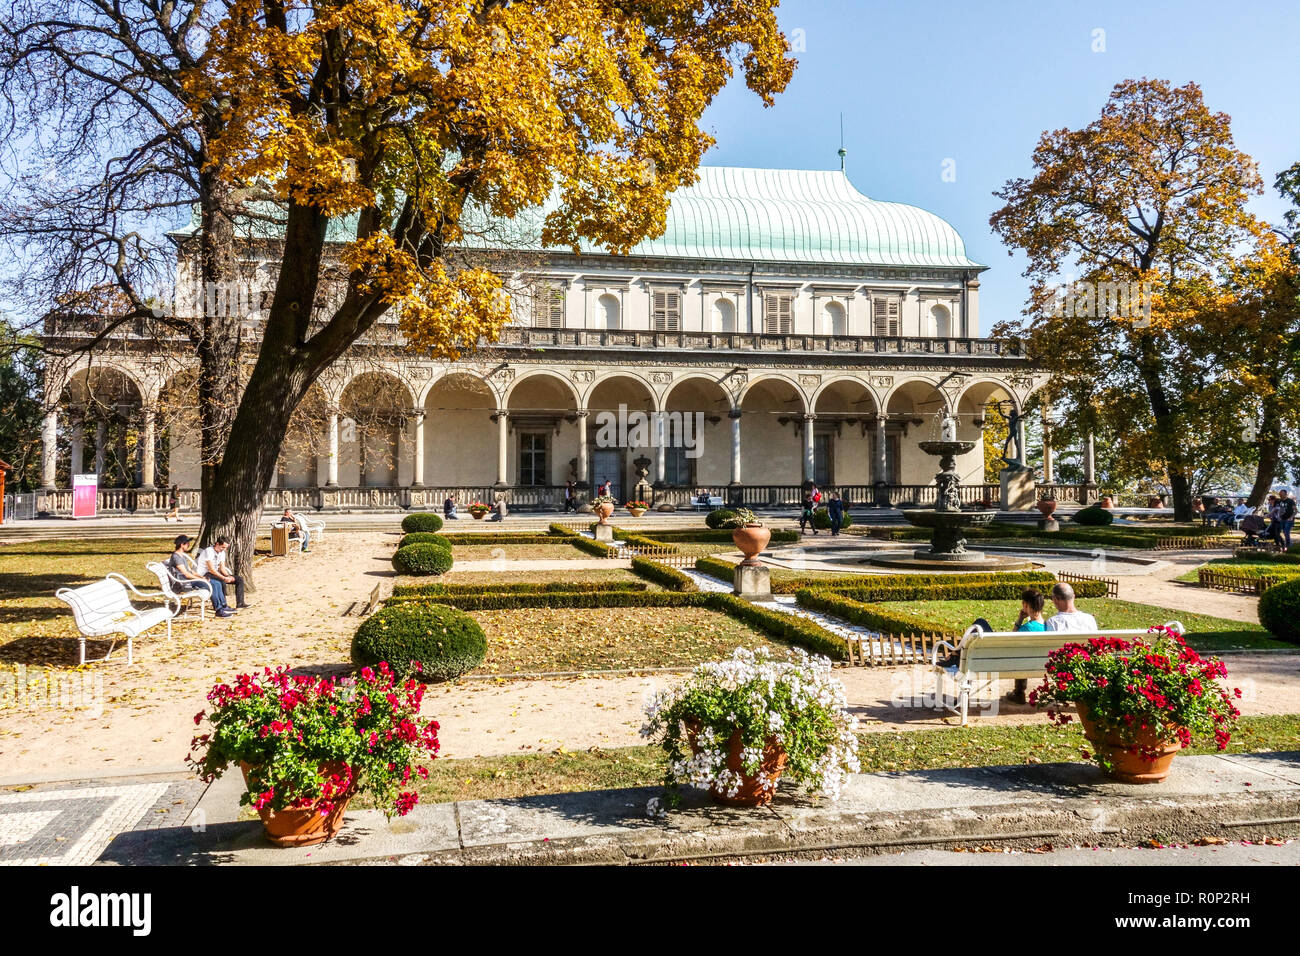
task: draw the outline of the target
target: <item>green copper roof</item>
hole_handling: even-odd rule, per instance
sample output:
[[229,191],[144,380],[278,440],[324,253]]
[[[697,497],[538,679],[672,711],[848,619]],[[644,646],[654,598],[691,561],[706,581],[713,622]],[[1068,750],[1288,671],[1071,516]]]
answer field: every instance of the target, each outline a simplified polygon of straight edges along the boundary
[[874,200],[857,191],[844,172],[716,167],[701,167],[699,183],[673,193],[664,236],[637,244],[632,254],[693,258],[913,266],[979,267],[966,256],[963,241],[951,224],[915,206]]
[[[630,250],[631,255],[672,258],[970,268],[983,268],[966,257],[963,241],[955,229],[940,217],[914,206],[871,199],[857,190],[843,171],[780,170],[732,167],[700,167],[699,182],[672,194],[664,235],[641,242]],[[532,210],[512,222],[500,222],[472,236],[468,242],[478,247],[498,245],[524,249],[540,249],[540,223],[551,205]],[[331,222],[327,239],[332,242],[345,242],[352,238],[355,220],[350,217]],[[247,231],[267,236],[278,229],[259,222]],[[197,233],[197,222],[171,234],[181,236]],[[582,251],[599,254],[605,250],[589,247]]]

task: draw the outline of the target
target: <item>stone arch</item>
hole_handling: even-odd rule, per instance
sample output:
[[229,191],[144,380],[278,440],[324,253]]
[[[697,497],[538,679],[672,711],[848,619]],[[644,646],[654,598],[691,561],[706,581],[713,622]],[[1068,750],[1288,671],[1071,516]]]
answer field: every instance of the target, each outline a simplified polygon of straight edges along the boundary
[[[899,446],[897,480],[904,484],[931,486],[936,470],[936,459],[920,451],[919,442],[939,438],[940,413],[955,410],[955,406],[933,381],[926,379],[907,379],[891,389],[886,399],[885,411],[889,433]],[[958,439],[973,442],[972,451],[958,457],[956,466],[963,484],[983,483],[982,431],[968,418],[959,420]]]
[[140,484],[141,450],[145,402],[153,396],[136,372],[118,365],[92,364],[69,372],[57,401],[63,409],[68,437],[68,475],[92,472],[99,474],[100,487],[128,487]]
[[370,370],[354,375],[343,388],[339,397],[340,432],[339,453],[340,484],[364,487],[394,487],[402,484],[401,463],[410,456],[404,454],[409,440],[408,425],[413,404],[411,389],[401,376],[386,370]]
[[799,485],[803,480],[804,445],[802,437],[807,406],[804,393],[793,381],[782,375],[768,374],[748,382],[738,401],[741,414],[741,472],[747,481],[768,484]]
[[706,487],[726,484],[730,479],[730,442],[732,395],[716,378],[702,374],[689,374],[673,382],[667,389],[660,404],[664,414],[665,465],[664,484],[671,487]]
[[[501,402],[501,408],[510,408],[516,391],[523,387],[527,392],[537,389],[537,380],[546,380],[553,383],[552,387],[564,393],[564,401],[570,404],[576,409],[580,400],[578,392],[572,382],[558,372],[548,369],[537,369],[527,371],[514,378],[504,391]],[[527,385],[531,381],[533,385]]]
[[[497,426],[493,419],[499,407],[498,394],[483,377],[470,371],[451,371],[432,382],[421,397],[420,407],[424,412],[424,472],[426,483],[432,477],[441,486],[459,487],[486,486],[496,480]],[[475,497],[472,493],[467,500],[459,501],[462,506]]]
[[[765,389],[775,389],[782,385],[787,386],[794,396],[795,400],[783,399],[790,407],[786,410],[801,414],[805,413],[808,407],[807,400],[804,392],[792,378],[780,373],[767,373],[748,380],[738,396],[737,407],[743,407],[750,393],[757,388],[761,391]],[[797,401],[798,408],[793,407],[793,400]]]
[[821,486],[865,485],[873,482],[879,408],[877,395],[865,381],[851,376],[837,376],[821,384],[809,403],[815,416],[813,478]]
[[586,423],[589,430],[589,482],[596,487],[609,480],[612,493],[621,501],[629,498],[640,477],[640,470],[644,469],[649,480],[653,481],[657,450],[654,446],[654,414],[659,408],[655,390],[650,382],[639,375],[626,371],[616,371],[603,375],[593,382],[586,395],[584,406],[588,412]]

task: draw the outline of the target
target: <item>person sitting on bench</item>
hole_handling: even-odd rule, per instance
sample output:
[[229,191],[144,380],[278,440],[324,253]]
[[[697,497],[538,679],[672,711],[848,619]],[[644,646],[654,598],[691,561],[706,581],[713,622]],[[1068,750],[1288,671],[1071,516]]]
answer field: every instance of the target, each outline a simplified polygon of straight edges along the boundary
[[305,553],[308,552],[310,534],[307,528],[289,508],[285,508],[280,520],[285,525],[289,526],[291,530],[295,532],[301,541],[301,552]]
[[176,591],[192,591],[196,586],[195,582],[205,582],[205,578],[197,572],[194,561],[188,554],[192,543],[190,537],[182,534],[176,537],[174,541],[174,550],[165,563],[169,573],[173,580],[172,588]]
[[1046,631],[1079,632],[1095,632],[1100,629],[1094,615],[1078,610],[1075,605],[1075,592],[1070,584],[1063,582],[1057,582],[1052,589],[1052,601],[1057,610],[1056,614],[1046,621]]
[[[225,555],[229,546],[228,539],[223,536],[217,538],[215,542],[201,552],[198,562],[200,572],[204,573],[212,586],[212,600],[218,616],[227,617],[234,613],[236,609],[245,609],[251,607],[244,599],[245,584],[242,578],[232,573],[226,563]],[[232,609],[226,601],[225,592],[227,585],[234,585],[236,596],[236,608]]]

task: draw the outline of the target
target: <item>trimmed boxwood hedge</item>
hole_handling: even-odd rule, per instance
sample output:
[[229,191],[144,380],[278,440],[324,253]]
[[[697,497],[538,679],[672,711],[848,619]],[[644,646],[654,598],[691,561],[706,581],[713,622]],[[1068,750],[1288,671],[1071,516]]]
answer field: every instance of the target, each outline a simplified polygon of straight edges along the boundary
[[[1056,582],[1054,575],[1048,571],[993,572],[936,574],[881,574],[861,575],[845,574],[832,578],[801,575],[774,568],[771,584],[774,593],[790,594],[804,588],[839,590],[854,587],[893,586],[921,585],[953,579],[966,583],[993,581],[1012,583],[1023,587],[1031,585],[1050,585]],[[695,570],[729,583],[733,581],[735,565],[719,558],[707,556],[696,559]]]
[[631,564],[631,570],[637,574],[676,592],[691,592],[698,591],[698,585],[690,576],[677,569],[644,557],[633,557]]
[[609,557],[612,551],[615,550],[603,542],[588,538],[576,534],[570,541],[572,545],[580,550],[598,557]]
[[490,546],[510,544],[556,544],[555,536],[541,532],[487,533],[460,532],[458,533],[445,533],[441,536],[457,547],[468,546]]
[[402,519],[401,527],[404,532],[426,532],[435,533],[441,530],[443,526],[443,518],[437,514],[425,512],[418,512],[407,515]]
[[[830,529],[831,525],[829,513],[827,507],[819,507],[814,510],[813,515],[813,527],[820,530],[825,530]],[[846,510],[842,515],[841,525],[840,526],[841,530],[846,529],[852,525],[852,518]]]
[[430,532],[413,532],[404,535],[400,541],[398,547],[402,548],[412,544],[432,544],[450,550],[453,543],[448,537]]
[[705,523],[709,529],[722,529],[730,527],[730,523],[738,521],[739,516],[734,510],[723,508],[712,510],[705,518]]
[[[718,529],[714,530],[698,529],[658,529],[640,532],[615,531],[615,538],[625,540],[630,536],[643,537],[657,544],[682,543],[727,543],[733,541],[731,529]],[[800,537],[797,531],[789,529],[772,529],[771,544],[796,543]]]
[[602,592],[638,592],[647,590],[647,584],[641,581],[614,580],[610,581],[564,582],[514,582],[489,585],[475,584],[435,583],[395,586],[392,598],[440,599],[446,597],[492,593],[519,594],[538,594],[576,592],[584,590]]
[[674,545],[654,539],[645,535],[636,533],[622,532],[616,529],[614,533],[615,539],[623,541],[626,545],[643,548],[653,548],[667,551],[675,554],[678,550]]
[[[1025,582],[965,581],[902,585],[890,585],[885,578],[879,586],[838,587],[812,590],[831,590],[842,597],[867,603],[932,600],[1018,600],[1026,587],[1037,586],[1047,596],[1051,582],[1029,584]],[[1107,585],[1101,581],[1081,581],[1072,584],[1077,598],[1106,597]]]
[[453,566],[453,559],[451,550],[435,544],[427,543],[417,543],[398,548],[392,559],[393,568],[400,574],[420,576],[444,574]]
[[1260,597],[1258,605],[1258,615],[1260,623],[1275,637],[1279,640],[1294,644],[1300,644],[1300,579],[1293,579],[1272,586]]
[[357,666],[374,666],[385,660],[397,674],[414,676],[425,681],[440,681],[453,679],[479,666],[487,654],[487,641],[480,625],[465,612],[444,604],[400,603],[384,607],[368,618],[357,630],[352,641],[351,658]]
[[1097,503],[1079,510],[1073,516],[1072,520],[1077,523],[1085,525],[1100,526],[1109,525],[1114,521],[1114,516],[1110,510],[1102,508]]

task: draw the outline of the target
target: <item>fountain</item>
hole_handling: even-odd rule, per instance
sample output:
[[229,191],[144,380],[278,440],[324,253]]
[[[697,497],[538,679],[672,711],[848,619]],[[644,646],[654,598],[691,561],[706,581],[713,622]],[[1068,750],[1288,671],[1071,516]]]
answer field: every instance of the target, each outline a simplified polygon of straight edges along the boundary
[[936,475],[937,499],[934,509],[905,509],[902,514],[911,525],[932,529],[930,548],[907,552],[890,552],[869,558],[871,564],[897,568],[944,571],[975,570],[1017,570],[1035,567],[1031,561],[967,550],[963,529],[988,525],[996,515],[995,510],[962,510],[958,491],[960,483],[956,468],[956,456],[974,450],[977,442],[957,440],[957,420],[945,412],[939,414],[940,440],[921,441],[918,446],[926,453],[939,458],[940,472]]

